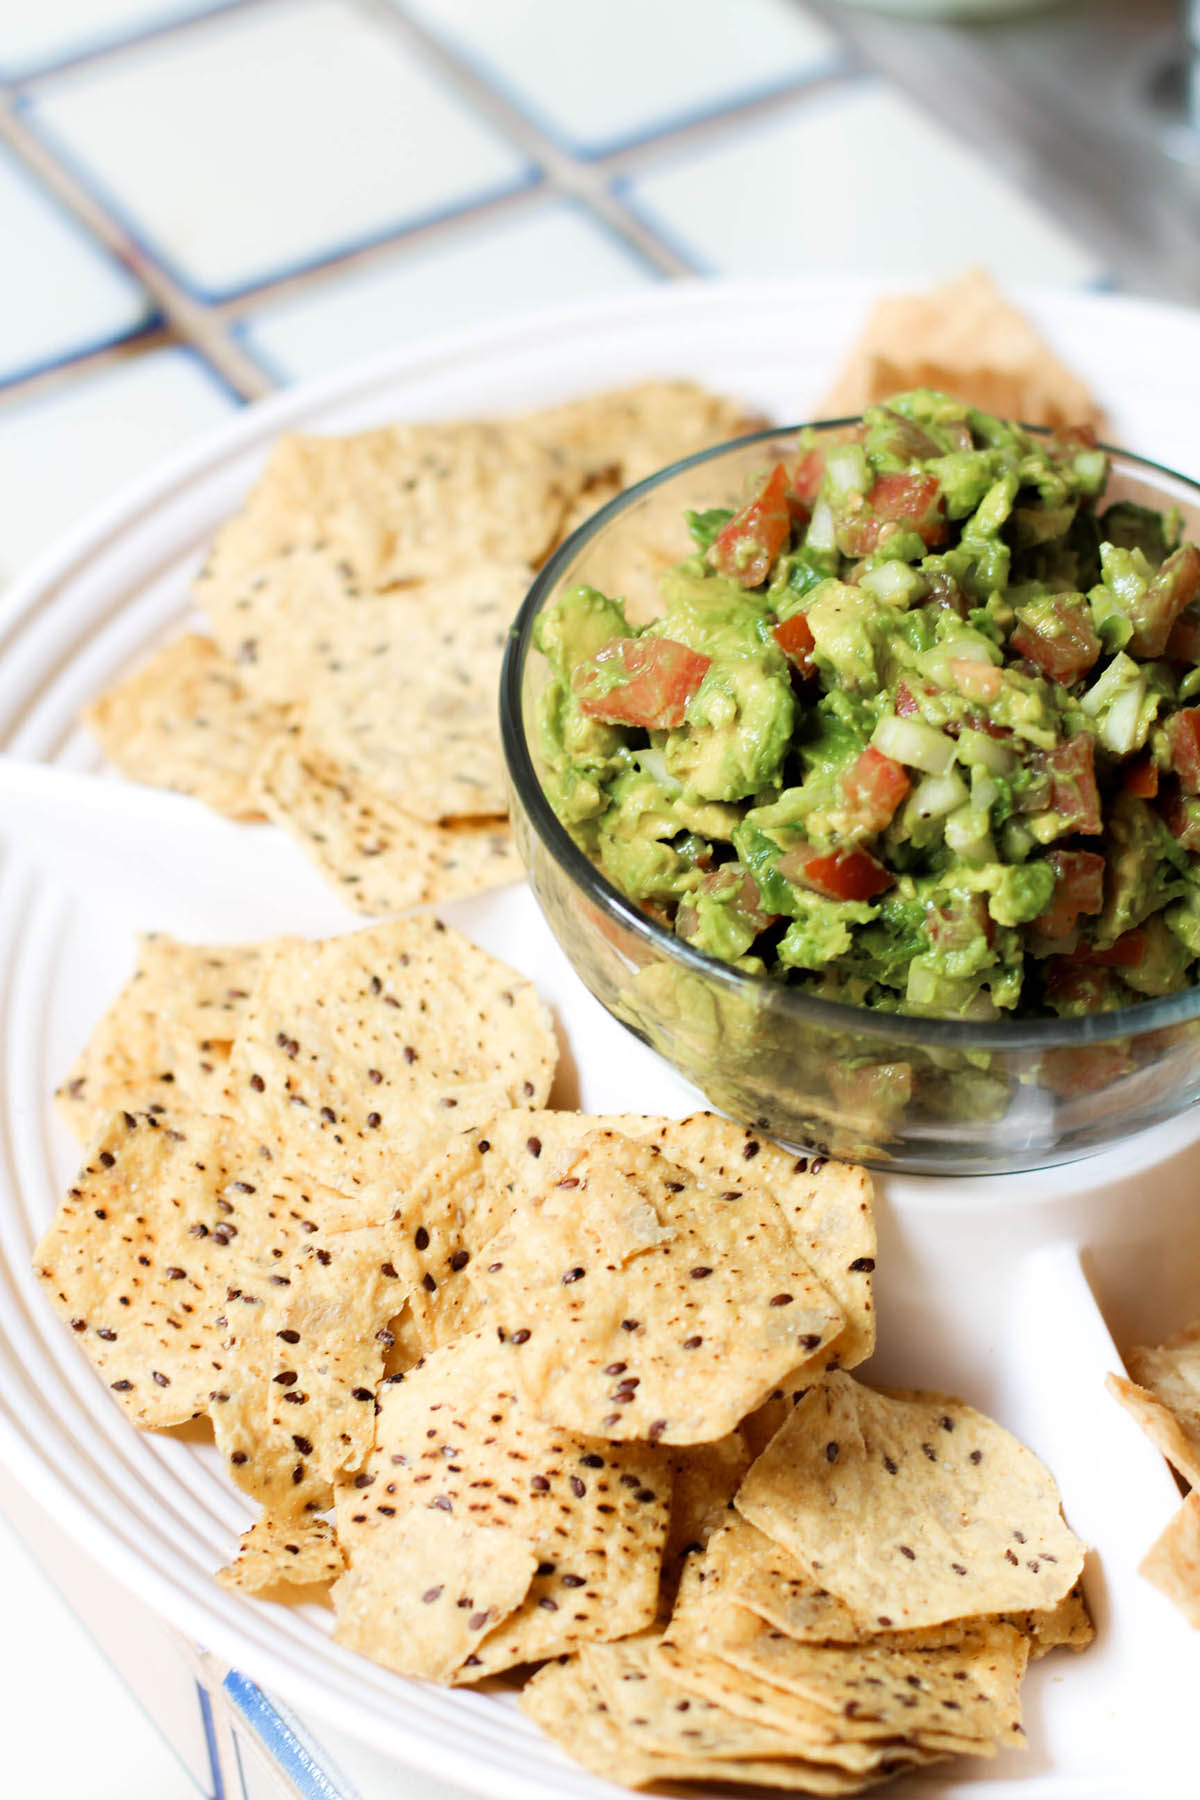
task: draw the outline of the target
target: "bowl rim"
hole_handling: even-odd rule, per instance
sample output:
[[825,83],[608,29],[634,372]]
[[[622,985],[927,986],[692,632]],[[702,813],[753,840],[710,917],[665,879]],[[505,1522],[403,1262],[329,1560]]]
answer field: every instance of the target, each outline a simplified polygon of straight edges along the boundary
[[[1068,1018],[979,1022],[876,1011],[814,996],[736,967],[697,949],[662,926],[618,890],[578,847],[551,807],[538,776],[527,736],[522,705],[525,669],[533,646],[533,626],[549,594],[585,546],[633,504],[681,474],[758,443],[795,438],[806,429],[824,432],[861,422],[861,414],[760,429],[681,458],[623,490],[576,528],[553,552],[536,575],[509,630],[499,688],[500,733],[508,774],[517,798],[545,850],[587,900],[657,954],[734,995],[765,997],[797,1026],[814,1025],[830,1031],[942,1049],[1034,1052],[1107,1043],[1200,1018],[1200,985],[1118,1009]],[[1176,484],[1194,494],[1200,507],[1200,482],[1153,460],[1102,442],[1098,445],[1118,464]],[[1021,426],[1035,435],[1050,435],[1046,427]]]

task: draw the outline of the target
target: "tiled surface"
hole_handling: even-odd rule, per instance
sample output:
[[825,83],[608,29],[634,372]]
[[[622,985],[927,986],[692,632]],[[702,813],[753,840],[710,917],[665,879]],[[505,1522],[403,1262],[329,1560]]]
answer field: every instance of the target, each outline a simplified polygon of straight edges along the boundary
[[612,0],[596,8],[556,0],[0,0],[0,572],[10,574],[77,520],[80,512],[236,403],[373,350],[534,306],[617,293],[643,281],[685,274],[853,270],[921,280],[978,259],[1003,278],[1084,284],[1104,275],[1089,252],[935,123],[863,72],[801,0]]
[[0,340],[0,379],[12,379],[44,365],[127,336],[147,324],[152,312],[149,297],[136,281],[92,242],[71,215],[43,190],[17,158],[0,147],[0,244],[21,249],[4,271]]
[[[851,270],[925,280],[974,258],[1009,279],[1083,283],[1103,272],[1069,234],[937,126],[855,67],[800,0],[612,0],[590,8],[557,0],[0,0],[0,583],[76,525],[81,515],[258,394],[375,349],[555,300],[601,296],[673,274]],[[21,1630],[0,1635],[6,1792],[99,1800],[182,1800],[190,1793],[254,1800],[300,1791],[275,1781],[211,1672],[64,1541],[0,1476],[0,1512],[15,1517],[87,1626],[79,1627],[23,1547],[0,1526],[0,1592]],[[370,1800],[400,1791],[378,1757],[333,1739],[331,1759]],[[450,1800],[450,1790],[406,1776],[408,1800]],[[130,1685],[154,1715],[161,1737],[129,1697]],[[68,1691],[72,1731],[54,1729]]]
[[487,296],[486,319],[641,285],[653,279],[652,269],[587,211],[566,202],[542,202],[514,216],[506,215],[432,244],[405,249],[249,315],[244,341],[283,380],[325,371],[345,361],[349,350],[364,355],[425,334],[481,321],[481,296]]
[[49,549],[63,530],[129,480],[151,472],[167,456],[230,413],[235,402],[197,358],[184,349],[162,349],[116,363],[22,404],[0,409],[0,573],[12,573],[42,550]]
[[30,120],[68,153],[84,181],[112,200],[141,241],[186,284],[210,297],[223,296],[512,188],[530,178],[528,161],[478,119],[417,61],[393,32],[343,0],[276,0],[271,4],[240,10],[88,65],[44,85],[30,106]]
[[747,99],[776,92],[825,70],[838,60],[838,46],[831,34],[788,0],[739,0],[737,5],[699,7],[687,0],[609,0],[603,5],[575,6],[539,0],[395,0],[397,4],[453,48],[563,145],[590,156],[608,152]]
[[849,89],[796,103],[743,131],[690,154],[674,153],[629,179],[627,193],[647,221],[706,271],[750,275],[845,272],[893,275],[921,284],[980,262],[1004,280],[1074,285],[1097,280],[1103,269],[1071,236],[904,98],[862,80]]

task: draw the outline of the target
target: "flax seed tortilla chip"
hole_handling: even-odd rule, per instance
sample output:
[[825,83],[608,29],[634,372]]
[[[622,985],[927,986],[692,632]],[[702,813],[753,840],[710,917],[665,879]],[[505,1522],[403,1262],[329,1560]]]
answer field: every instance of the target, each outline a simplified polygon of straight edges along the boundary
[[846,1322],[830,1349],[830,1358],[846,1369],[870,1356],[876,1340],[872,1280],[877,1249],[873,1212],[873,1184],[867,1170],[822,1158],[797,1157],[756,1132],[709,1112],[665,1125],[654,1138],[664,1153],[722,1190],[771,1196],[788,1220],[800,1252],[842,1309]]
[[308,1586],[331,1581],[343,1572],[346,1564],[330,1522],[314,1514],[282,1522],[264,1514],[241,1536],[237,1558],[215,1577],[223,1587],[254,1593],[278,1585]]
[[130,779],[191,794],[235,820],[262,817],[252,784],[253,772],[269,741],[287,729],[287,709],[251,697],[213,639],[191,633],[164,647],[90,705],[82,716],[111,762]]
[[377,796],[327,759],[310,750],[302,737],[277,741],[255,771],[256,791],[265,815],[293,836],[353,909],[379,918],[435,901],[444,903],[522,879],[524,871],[505,818],[461,819],[433,825],[416,818],[387,799]]
[[[578,1761],[607,1779],[635,1788],[652,1787],[664,1782],[692,1781],[773,1787],[819,1795],[840,1795],[858,1792],[866,1785],[863,1778],[796,1757],[736,1760],[683,1752],[667,1755],[644,1750],[630,1741],[630,1734],[613,1720],[603,1689],[583,1671],[578,1657],[544,1667],[523,1690],[520,1702],[523,1710]],[[881,1765],[880,1774],[892,1774],[907,1765],[902,1751],[893,1768]]]
[[139,939],[135,972],[103,1018],[57,1092],[58,1109],[71,1132],[85,1144],[112,1111],[219,1111],[229,1052],[265,954],[289,939],[267,945],[205,946],[182,943],[167,936],[153,935]]
[[[1058,1490],[1045,1466],[1001,1427],[960,1401],[937,1396],[878,1393],[835,1370],[805,1395],[750,1472],[736,1499],[739,1512],[780,1545],[864,1624],[881,1630],[910,1629],[970,1615],[1051,1607],[1069,1591],[1081,1572],[1084,1550],[1062,1519]],[[859,1522],[853,1534],[844,1528],[847,1516]]]
[[416,917],[276,953],[263,968],[230,1060],[227,1102],[285,1166],[301,1168],[345,1190],[426,1151],[432,1139],[469,1128],[506,1106],[543,1103],[551,1085],[557,1052],[552,1023],[532,984],[434,918]]
[[252,519],[241,517],[227,524],[194,591],[227,663],[260,704],[297,705],[307,701],[313,641],[332,637],[366,591],[348,562],[330,549],[295,543],[279,549],[273,540],[255,538]]
[[893,296],[878,302],[819,410],[826,416],[853,415],[901,390],[923,386],[936,388],[984,410],[1050,427],[1101,420],[1100,409],[1085,385],[1065,367],[1028,320],[1002,297],[983,270],[972,269],[928,293]]
[[715,1534],[721,1531],[728,1519],[734,1518],[733,1497],[753,1459],[741,1432],[735,1432],[713,1442],[673,1451],[668,1459],[672,1482],[670,1530],[663,1560],[663,1587],[666,1598],[673,1599],[686,1558],[702,1555]]
[[1168,1339],[1161,1347],[1134,1347],[1126,1359],[1132,1382],[1111,1374],[1107,1379],[1108,1390],[1124,1405],[1154,1444],[1192,1486],[1200,1486],[1200,1321]]
[[[767,1624],[800,1642],[856,1643],[870,1638],[908,1648],[930,1648],[957,1643],[980,1622],[966,1618],[910,1631],[873,1631],[860,1624],[845,1604],[819,1586],[793,1558],[735,1511],[710,1539],[702,1570],[706,1594],[720,1593],[722,1599],[754,1613]],[[1081,1650],[1095,1635],[1078,1585],[1051,1609],[998,1615],[998,1622],[1011,1624],[1030,1640],[1030,1655],[1037,1658],[1062,1645]]]
[[373,1446],[376,1388],[382,1377],[385,1345],[379,1336],[410,1290],[413,1276],[373,1225],[346,1231],[326,1231],[275,1266],[277,1282],[263,1303],[245,1311],[234,1288],[225,1313],[229,1320],[228,1361],[234,1373],[210,1408],[217,1443],[239,1486],[280,1522],[332,1504],[334,1480],[361,1467]]
[[593,489],[607,481],[625,488],[684,456],[759,429],[769,423],[761,414],[738,401],[722,398],[689,381],[647,381],[627,389],[599,393],[529,416],[525,423],[536,436],[573,454],[582,461]]
[[1028,1642],[1013,1626],[980,1620],[953,1646],[910,1647],[876,1639],[851,1645],[807,1643],[791,1638],[736,1604],[707,1594],[698,1599],[699,1571],[689,1567],[667,1637],[683,1649],[714,1657],[823,1711],[838,1733],[907,1738],[935,1751],[971,1747],[984,1755],[1001,1742],[1021,1743],[1019,1687],[1028,1659]]
[[393,1666],[409,1652],[386,1633],[391,1547],[412,1512],[434,1509],[467,1528],[466,1546],[477,1529],[502,1534],[515,1556],[535,1558],[528,1594],[508,1622],[484,1633],[456,1678],[470,1681],[526,1661],[559,1654],[582,1641],[626,1635],[647,1625],[654,1616],[661,1556],[667,1525],[669,1486],[659,1457],[645,1447],[598,1444],[537,1422],[516,1395],[509,1377],[510,1365],[493,1334],[483,1330],[435,1352],[420,1366],[381,1388],[374,1449],[364,1470],[337,1489],[337,1529],[349,1563],[348,1588],[333,1591],[339,1613],[347,1591],[361,1615],[373,1608],[382,1616],[373,1655]]
[[657,1149],[610,1132],[596,1132],[555,1168],[533,1207],[493,1240],[472,1268],[472,1282],[493,1301],[496,1324],[506,1330],[516,1379],[541,1416],[595,1436],[687,1445],[725,1436],[776,1380],[840,1331],[843,1315],[797,1251],[787,1224],[772,1200],[708,1186]]
[[389,426],[346,437],[290,436],[279,441],[242,514],[222,532],[196,594],[201,603],[240,574],[252,578],[265,559],[299,549],[320,549],[347,565],[347,581],[365,588],[390,587],[433,577],[465,564],[539,562],[557,539],[561,523],[586,477],[583,463],[518,422],[491,421]]
[[332,632],[316,631],[297,659],[297,683],[307,695],[305,726],[308,743],[380,795],[425,821],[504,814],[507,798],[499,735],[497,701],[501,664],[510,628],[533,576],[531,566],[465,567],[400,593],[361,598]]
[[176,1424],[203,1413],[235,1382],[253,1373],[231,1365],[227,1347],[244,1317],[258,1316],[283,1283],[279,1271],[302,1244],[316,1241],[328,1195],[314,1183],[288,1176],[242,1128],[217,1117],[116,1114],[102,1133],[36,1251],[35,1266],[53,1306],[67,1321],[98,1373],[136,1425],[148,1428]]
[[[650,1757],[708,1758],[737,1767],[750,1762],[808,1760],[815,1764],[837,1764],[844,1751],[840,1745],[823,1743],[820,1734],[790,1724],[786,1727],[747,1718],[696,1690],[674,1670],[669,1672],[657,1654],[663,1633],[660,1628],[613,1644],[584,1646],[579,1653],[580,1670],[602,1695],[610,1719],[630,1745]],[[856,1773],[875,1772],[885,1762],[930,1760],[917,1750],[906,1754],[901,1744],[859,1742],[849,1747],[848,1767]]]
[[1200,1629],[1200,1494],[1192,1492],[1139,1565],[1139,1572],[1178,1607],[1193,1628]]
[[338,1641],[403,1674],[448,1684],[489,1631],[516,1611],[528,1590],[537,1561],[531,1549],[493,1525],[481,1526],[468,1519],[423,1506],[411,1506],[381,1530],[355,1536],[353,1565],[334,1588]]

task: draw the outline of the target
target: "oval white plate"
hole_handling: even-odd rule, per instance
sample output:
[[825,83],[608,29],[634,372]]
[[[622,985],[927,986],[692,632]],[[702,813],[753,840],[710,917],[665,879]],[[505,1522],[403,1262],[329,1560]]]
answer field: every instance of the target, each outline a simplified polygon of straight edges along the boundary
[[[500,1800],[597,1794],[604,1789],[542,1740],[506,1700],[410,1684],[332,1645],[326,1608],[271,1606],[224,1593],[211,1579],[248,1517],[199,1433],[141,1437],[127,1426],[47,1308],[29,1273],[31,1251],[73,1169],[73,1151],[50,1109],[50,1092],[130,964],[133,930],[158,925],[212,939],[352,928],[354,920],[277,833],[199,820],[186,801],[149,809],[144,843],[113,856],[119,818],[67,796],[69,840],[50,855],[9,854],[0,873],[0,1054],[7,1101],[0,1156],[0,1449],[14,1471],[71,1534],[195,1640],[300,1707],[397,1758]],[[1121,1332],[1153,1333],[1188,1314],[1187,1273],[1200,1271],[1200,1225],[1179,1236],[1196,1178],[1195,1125],[1183,1119],[1101,1159],[1037,1176],[974,1183],[892,1182],[883,1211],[879,1281],[883,1371],[893,1378],[953,1389],[992,1410],[1050,1460],[1072,1521],[1100,1553],[1090,1581],[1102,1639],[1081,1663],[1052,1658],[1029,1681],[1029,1756],[955,1768],[936,1791],[964,1794],[982,1778],[996,1795],[1128,1794],[1133,1772],[1178,1771],[1200,1655],[1178,1617],[1134,1575],[1136,1561],[1178,1500],[1169,1474],[1101,1390],[1115,1354],[1080,1268],[1081,1249]],[[188,584],[217,525],[241,500],[273,439],[284,429],[343,431],[386,421],[517,410],[651,375],[688,374],[794,420],[814,406],[873,294],[868,283],[677,286],[429,342],[256,407],[90,522],[0,605],[0,748],[15,757],[86,771],[97,759],[73,721],[81,704],[188,613]],[[1200,321],[1183,311],[1085,296],[1029,296],[1029,310],[1108,405],[1120,442],[1199,475],[1200,449],[1179,399],[1179,372],[1200,357]],[[447,909],[447,917],[533,976],[557,1011],[571,1049],[558,1100],[592,1109],[686,1111],[694,1094],[602,1013],[564,962],[523,887]],[[36,818],[0,787],[0,819],[29,848]]]

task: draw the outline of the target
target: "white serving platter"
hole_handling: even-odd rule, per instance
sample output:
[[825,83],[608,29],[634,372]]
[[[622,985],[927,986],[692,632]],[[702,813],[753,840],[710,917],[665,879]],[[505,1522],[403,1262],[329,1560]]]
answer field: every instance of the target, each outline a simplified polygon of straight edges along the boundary
[[[216,527],[237,505],[277,434],[289,428],[340,432],[382,422],[522,409],[652,375],[690,375],[792,421],[814,407],[877,284],[840,282],[676,286],[428,341],[253,408],[89,522],[0,603],[0,752],[35,769],[0,766],[0,1053],[6,1102],[0,1146],[0,1456],[58,1523],[193,1639],[305,1713],[396,1759],[496,1800],[547,1800],[613,1793],[546,1744],[505,1698],[411,1684],[332,1645],[328,1609],[271,1605],[223,1592],[211,1578],[249,1517],[199,1429],[145,1437],[130,1429],[44,1302],[29,1271],[32,1249],[74,1167],[74,1151],[50,1107],[51,1090],[131,965],[134,931],[156,927],[215,942],[292,929],[314,934],[358,925],[288,841],[268,827],[232,827],[190,802],[91,775],[98,759],[74,721],[81,703],[188,616],[188,584]],[[1081,1660],[1061,1653],[1036,1666],[1026,1686],[1029,1751],[913,1777],[890,1792],[1060,1800],[1186,1790],[1200,1642],[1135,1568],[1180,1499],[1171,1474],[1102,1388],[1120,1341],[1158,1337],[1200,1312],[1200,1109],[1089,1161],[1021,1177],[880,1180],[879,1353],[869,1373],[959,1393],[999,1418],[1046,1458],[1060,1481],[1069,1520],[1094,1548],[1087,1579],[1100,1637]],[[1200,449],[1180,394],[1180,372],[1200,359],[1200,315],[1121,298],[1027,294],[1027,309],[1103,400],[1121,444],[1198,476]],[[557,1013],[565,1046],[556,1104],[680,1114],[697,1105],[696,1093],[604,1014],[567,965],[524,886],[443,909],[449,920],[532,976]]]

